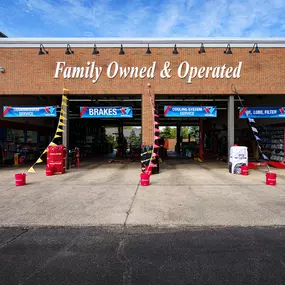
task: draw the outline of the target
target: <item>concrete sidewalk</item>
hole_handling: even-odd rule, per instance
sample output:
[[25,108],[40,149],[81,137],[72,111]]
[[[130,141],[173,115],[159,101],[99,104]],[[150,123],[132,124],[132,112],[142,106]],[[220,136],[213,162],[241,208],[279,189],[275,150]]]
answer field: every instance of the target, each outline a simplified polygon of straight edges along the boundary
[[83,166],[77,169],[72,169],[65,175],[46,177],[44,167],[38,167],[35,174],[29,173],[27,177],[28,184],[23,187],[14,187],[14,174],[20,171],[13,169],[5,170],[0,168],[0,226],[80,226],[121,225],[132,226],[136,225],[169,226],[256,226],[285,225],[285,170],[274,170],[278,174],[276,187],[265,185],[265,169],[251,170],[249,176],[235,175],[228,173],[226,164],[221,162],[209,163],[202,163],[190,162],[186,160],[174,161],[169,160],[162,163],[160,174],[151,176],[151,186],[142,188],[139,183],[140,169],[139,163],[110,164],[106,161]]

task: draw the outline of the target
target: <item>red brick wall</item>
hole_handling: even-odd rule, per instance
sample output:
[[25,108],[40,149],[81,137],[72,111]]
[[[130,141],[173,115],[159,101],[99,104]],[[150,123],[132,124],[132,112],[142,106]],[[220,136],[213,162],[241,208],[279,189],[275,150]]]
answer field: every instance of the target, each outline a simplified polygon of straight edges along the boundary
[[[93,57],[91,48],[74,48],[75,55],[65,55],[65,48],[49,48],[49,55],[39,56],[37,48],[0,48],[1,67],[5,68],[5,73],[0,73],[0,95],[27,94],[61,94],[64,86],[69,89],[69,94],[142,94],[142,135],[144,144],[151,144],[153,140],[153,120],[151,106],[149,99],[149,90],[151,94],[151,100],[155,100],[153,94],[203,94],[207,95],[214,94],[220,95],[231,94],[231,84],[235,85],[240,94],[285,94],[285,49],[270,48],[262,49],[260,54],[249,54],[249,48],[232,48],[233,55],[226,55],[223,48],[209,48],[205,54],[198,54],[198,48],[179,48],[179,55],[172,55],[172,48],[151,48],[152,55],[145,55],[145,48],[125,48],[126,55],[119,55],[119,48],[102,48],[99,55]],[[240,79],[221,79],[205,78],[201,79],[195,78],[191,84],[187,84],[185,80],[178,77],[177,72],[178,66],[184,61],[188,61],[190,65],[199,67],[206,66],[220,66],[225,64],[236,67],[241,60],[243,64]],[[94,84],[90,79],[62,79],[64,78],[54,79],[57,61],[65,61],[68,66],[86,66],[87,61],[95,61],[97,66],[103,66],[103,72],[98,82]],[[106,73],[107,66],[113,61],[117,61],[120,66],[145,66],[149,67],[156,61],[155,79],[123,79],[118,76],[113,79],[107,78]],[[163,68],[165,61],[171,61],[172,79],[162,79],[159,73]],[[149,82],[152,87],[147,87]]]
[[[272,48],[262,49],[260,54],[248,54],[249,48],[232,48],[233,55],[226,55],[223,48],[209,48],[205,54],[197,54],[197,48],[179,48],[179,55],[172,55],[172,48],[151,48],[152,55],[145,55],[145,48],[125,48],[126,55],[118,55],[119,48],[101,48],[99,56],[91,56],[92,48],[74,48],[75,55],[65,55],[65,48],[49,48],[49,55],[38,56],[38,49],[26,48],[0,48],[0,66],[5,68],[6,72],[0,75],[0,94],[60,94],[64,84],[68,88],[71,94],[142,94],[142,87],[151,81],[153,94],[231,94],[231,84],[235,84],[240,93],[249,94],[285,94],[285,49]],[[203,66],[213,66],[226,64],[236,67],[239,61],[243,62],[241,77],[237,79],[201,79],[195,78],[192,84],[188,84],[177,76],[177,69],[180,63],[186,60],[192,65]],[[85,66],[87,61],[94,61],[104,68],[101,78],[94,85],[90,79],[53,79],[57,61],[64,61],[73,66]],[[157,61],[155,79],[122,79],[118,77],[110,79],[105,75],[108,64],[115,60],[122,66],[151,66],[153,61]],[[165,61],[170,61],[172,69],[172,79],[160,79],[159,72],[163,67]]]

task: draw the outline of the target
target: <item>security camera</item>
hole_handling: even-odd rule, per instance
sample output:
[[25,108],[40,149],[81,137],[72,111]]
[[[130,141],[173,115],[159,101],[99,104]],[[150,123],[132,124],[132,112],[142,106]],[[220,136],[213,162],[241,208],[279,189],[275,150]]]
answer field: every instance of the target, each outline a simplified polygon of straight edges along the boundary
[[5,69],[1,67],[0,68],[0,72],[3,73],[5,72]]

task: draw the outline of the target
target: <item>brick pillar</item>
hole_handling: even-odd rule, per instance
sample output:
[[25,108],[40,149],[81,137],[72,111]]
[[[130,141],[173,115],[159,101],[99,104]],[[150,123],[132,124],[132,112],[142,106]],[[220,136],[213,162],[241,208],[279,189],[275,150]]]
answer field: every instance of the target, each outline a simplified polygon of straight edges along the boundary
[[154,99],[155,97],[151,87],[145,87],[143,88],[142,93],[142,144],[147,145],[153,145],[154,139],[154,128],[153,126],[154,122],[153,109],[154,103]]

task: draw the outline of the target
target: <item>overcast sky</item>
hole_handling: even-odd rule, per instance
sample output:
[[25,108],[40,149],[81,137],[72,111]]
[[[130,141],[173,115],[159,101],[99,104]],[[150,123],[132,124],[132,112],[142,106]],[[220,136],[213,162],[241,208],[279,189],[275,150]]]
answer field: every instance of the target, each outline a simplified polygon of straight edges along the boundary
[[285,37],[285,0],[206,0],[202,1],[194,0],[142,0],[48,0],[0,0],[0,30],[10,37]]

